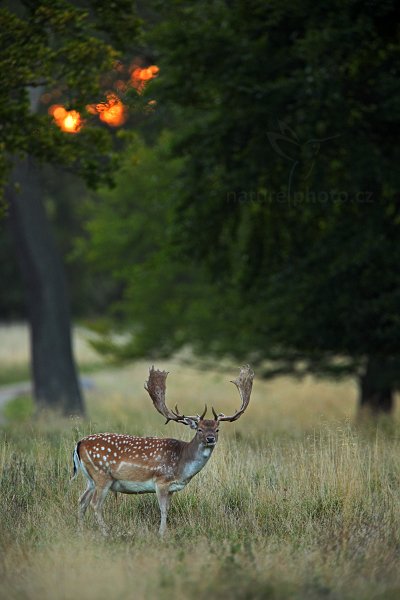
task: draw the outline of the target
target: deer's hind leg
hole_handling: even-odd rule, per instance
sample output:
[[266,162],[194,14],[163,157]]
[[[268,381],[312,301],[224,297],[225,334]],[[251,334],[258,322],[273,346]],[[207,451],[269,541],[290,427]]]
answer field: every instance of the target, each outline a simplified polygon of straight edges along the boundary
[[78,518],[80,527],[82,525],[83,519],[90,502],[95,491],[95,483],[93,479],[88,472],[83,463],[81,463],[81,469],[83,473],[87,480],[87,487],[84,493],[80,496],[79,501]]
[[79,523],[82,524],[84,516],[89,505],[93,495],[95,491],[95,485],[93,480],[89,481],[86,489],[84,493],[80,496],[79,501],[79,509],[78,513]]
[[94,493],[91,497],[91,505],[94,511],[97,522],[104,536],[108,535],[107,527],[103,517],[102,511],[104,502],[113,482],[111,478],[107,479],[103,478],[96,482],[95,486]]

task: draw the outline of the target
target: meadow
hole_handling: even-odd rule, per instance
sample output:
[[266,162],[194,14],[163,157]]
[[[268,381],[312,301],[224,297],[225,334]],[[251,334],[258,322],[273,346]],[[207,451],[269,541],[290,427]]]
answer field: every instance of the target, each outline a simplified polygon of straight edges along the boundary
[[[102,367],[90,375],[94,385],[86,394],[89,419],[65,419],[52,415],[31,419],[29,398],[15,399],[8,408],[9,419],[0,431],[0,598],[41,600],[153,598],[312,599],[398,599],[400,595],[400,430],[398,412],[393,421],[360,426],[355,423],[357,389],[353,381],[335,382],[281,378],[268,382],[256,378],[251,403],[245,415],[235,423],[221,425],[220,440],[208,465],[172,500],[167,536],[161,541],[158,536],[159,511],[154,495],[108,497],[104,513],[112,534],[105,540],[100,534],[89,509],[82,533],[77,530],[77,499],[86,485],[81,474],[71,485],[73,444],[88,432],[108,431],[189,439],[192,433],[182,425],[168,424],[155,411],[143,387],[149,364],[141,362],[120,368]],[[180,410],[195,413],[206,403],[228,413],[240,405],[236,389],[228,381],[237,375],[237,366],[226,365],[226,369],[199,370],[176,359],[156,364],[170,371],[167,390],[170,404],[178,402]],[[26,368],[26,350],[16,350],[6,365],[7,372]],[[95,358],[85,349],[79,355],[82,364],[92,364]],[[1,343],[0,370],[10,355]],[[2,328],[0,338],[7,342],[7,335]]]

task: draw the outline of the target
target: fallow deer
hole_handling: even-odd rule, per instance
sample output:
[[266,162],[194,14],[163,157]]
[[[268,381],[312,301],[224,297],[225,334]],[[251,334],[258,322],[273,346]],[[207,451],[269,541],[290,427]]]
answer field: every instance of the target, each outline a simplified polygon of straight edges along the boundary
[[73,480],[80,469],[88,481],[87,488],[79,500],[79,518],[81,522],[90,503],[93,508],[97,521],[104,535],[108,533],[102,514],[103,503],[109,491],[131,494],[156,493],[161,513],[159,532],[162,537],[166,528],[167,514],[172,494],[184,488],[194,476],[205,466],[211,455],[218,440],[219,423],[225,421],[233,422],[243,414],[249,404],[254,374],[248,365],[241,369],[239,375],[233,382],[238,389],[241,399],[241,407],[232,416],[227,416],[212,409],[214,419],[205,419],[207,405],[202,415],[187,416],[180,414],[177,405],[173,411],[167,407],[165,400],[167,372],[151,368],[145,387],[150,396],[157,411],[167,419],[166,423],[173,421],[186,425],[197,432],[190,442],[169,438],[141,437],[112,433],[92,434],[80,440],[77,444],[73,453],[74,469]]

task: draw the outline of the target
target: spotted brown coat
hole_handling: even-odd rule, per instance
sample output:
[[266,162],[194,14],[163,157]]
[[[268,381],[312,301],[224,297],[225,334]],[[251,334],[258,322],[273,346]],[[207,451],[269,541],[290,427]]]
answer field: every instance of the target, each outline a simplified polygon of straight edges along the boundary
[[183,489],[196,474],[205,466],[211,455],[218,440],[219,425],[221,421],[233,421],[239,418],[249,404],[254,374],[248,365],[241,369],[238,379],[233,381],[239,391],[242,402],[241,408],[232,415],[217,414],[213,408],[214,419],[205,419],[207,406],[202,415],[186,416],[179,413],[178,408],[171,410],[165,405],[165,396],[167,372],[151,369],[145,387],[149,394],[157,411],[167,418],[167,423],[171,420],[187,425],[197,432],[190,442],[170,438],[148,437],[139,437],[114,433],[102,433],[89,435],[78,442],[73,453],[74,467],[74,478],[81,469],[87,480],[87,488],[79,499],[79,517],[81,521],[90,503],[93,507],[97,521],[103,533],[108,533],[102,514],[103,503],[109,491],[131,494],[156,493],[161,513],[161,518],[159,531],[162,536],[166,528],[167,514],[172,494]]

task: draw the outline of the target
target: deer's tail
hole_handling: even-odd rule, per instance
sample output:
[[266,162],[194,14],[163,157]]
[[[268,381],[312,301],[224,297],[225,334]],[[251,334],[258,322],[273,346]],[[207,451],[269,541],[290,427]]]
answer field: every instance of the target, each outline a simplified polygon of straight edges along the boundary
[[80,440],[76,445],[76,446],[73,453],[73,473],[72,477],[70,481],[72,482],[76,477],[81,467],[81,463],[79,454],[79,450]]

